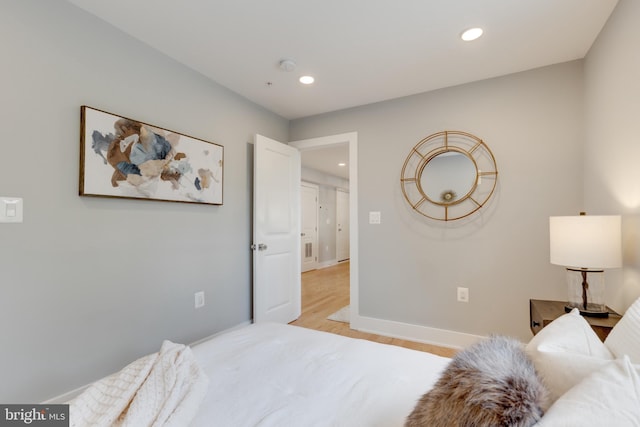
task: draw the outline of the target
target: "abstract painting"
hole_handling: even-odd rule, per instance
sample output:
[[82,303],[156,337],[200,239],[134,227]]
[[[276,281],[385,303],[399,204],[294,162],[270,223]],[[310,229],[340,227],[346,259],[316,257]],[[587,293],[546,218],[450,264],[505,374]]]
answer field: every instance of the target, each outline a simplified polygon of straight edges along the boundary
[[93,196],[127,198],[222,205],[223,201],[223,146],[86,106],[81,106],[80,192],[80,196]]

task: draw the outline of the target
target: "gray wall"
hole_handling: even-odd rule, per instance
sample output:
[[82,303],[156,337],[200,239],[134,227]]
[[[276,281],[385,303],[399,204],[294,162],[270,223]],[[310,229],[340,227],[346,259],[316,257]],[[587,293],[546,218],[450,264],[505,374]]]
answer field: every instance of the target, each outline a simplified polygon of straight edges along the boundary
[[584,198],[587,212],[601,214],[622,214],[624,268],[606,271],[607,303],[622,313],[640,294],[640,134],[638,128],[638,121],[640,113],[640,84],[638,79],[640,75],[640,35],[637,30],[640,19],[640,3],[636,0],[620,0],[616,8],[587,56],[585,63],[585,102],[586,110]]
[[[563,268],[549,264],[548,233],[548,216],[557,214],[578,212],[582,205],[583,95],[583,65],[581,60],[404,98],[292,121],[290,132],[293,140],[358,131],[359,258],[360,270],[359,291],[360,315],[474,334],[504,333],[528,340],[531,336],[528,326],[528,299],[533,298],[562,299],[566,296]],[[403,162],[413,146],[426,136],[442,130],[463,130],[483,138],[495,155],[499,172],[497,191],[487,207],[467,221],[446,223],[430,220],[414,213],[403,198],[399,178]],[[456,289],[459,285],[470,288],[470,303],[456,302]],[[368,225],[368,211],[382,211],[382,225]]]
[[[0,115],[3,125],[0,176],[0,196],[24,197],[24,224],[0,224],[0,323],[2,343],[0,354],[0,402],[37,402],[98,379],[142,355],[158,350],[163,338],[186,343],[250,320],[251,316],[250,254],[251,202],[252,135],[257,132],[276,139],[288,140],[288,121],[249,102],[61,0],[0,1],[0,44],[3,55]],[[78,175],[80,106],[85,104],[224,145],[224,206],[78,197]],[[206,307],[194,310],[194,291],[206,292]]]

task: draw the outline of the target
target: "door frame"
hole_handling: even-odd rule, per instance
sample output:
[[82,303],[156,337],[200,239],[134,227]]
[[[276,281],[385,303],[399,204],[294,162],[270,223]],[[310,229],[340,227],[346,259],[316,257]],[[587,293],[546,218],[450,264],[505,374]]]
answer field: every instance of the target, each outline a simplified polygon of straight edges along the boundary
[[[343,188],[336,188],[336,222],[335,226],[336,244],[336,260],[339,262],[344,261],[350,259],[350,255],[345,258],[341,258],[339,255],[340,249],[340,240],[339,238],[340,234],[339,230],[340,222],[341,214],[340,216],[341,209],[348,209],[348,205],[350,200],[349,191]],[[339,201],[340,197],[339,193],[343,193],[347,194],[347,200],[346,207],[344,202]],[[347,224],[349,231],[350,229],[350,224]],[[349,246],[350,244],[350,238],[349,240]],[[350,221],[350,218],[347,219]]]
[[289,145],[297,148],[301,151],[311,150],[334,145],[339,145],[348,144],[349,150],[349,206],[350,232],[349,236],[350,246],[350,315],[351,313],[350,326],[353,329],[359,329],[362,323],[359,312],[359,265],[358,242],[358,202],[357,159],[357,132],[350,132],[341,134],[295,141],[289,142]]

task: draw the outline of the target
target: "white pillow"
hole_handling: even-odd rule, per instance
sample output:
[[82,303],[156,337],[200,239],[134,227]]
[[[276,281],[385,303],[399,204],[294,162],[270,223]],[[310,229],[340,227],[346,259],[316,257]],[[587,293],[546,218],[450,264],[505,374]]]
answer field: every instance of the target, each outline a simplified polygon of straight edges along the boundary
[[606,339],[605,344],[614,355],[619,358],[624,355],[628,355],[633,363],[640,364],[640,297],[629,308],[618,323],[614,327]]
[[554,320],[533,337],[526,347],[526,351],[532,360],[535,367],[549,391],[549,403],[553,403],[558,398],[589,375],[610,363],[615,358],[602,342],[587,322],[579,313],[579,309],[573,309],[572,311]]
[[561,426],[600,427],[606,426],[625,427],[636,427],[640,425],[640,365],[633,365],[628,357],[611,362],[602,369],[592,374],[557,400],[546,413],[536,427],[557,427]]

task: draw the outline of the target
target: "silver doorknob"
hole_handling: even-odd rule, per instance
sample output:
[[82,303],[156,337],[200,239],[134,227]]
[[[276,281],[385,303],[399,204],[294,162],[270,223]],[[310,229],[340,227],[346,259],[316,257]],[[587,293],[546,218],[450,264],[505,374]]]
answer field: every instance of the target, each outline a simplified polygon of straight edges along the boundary
[[256,250],[263,251],[267,249],[267,245],[262,243],[258,244],[259,245],[252,244],[250,247],[251,250]]

